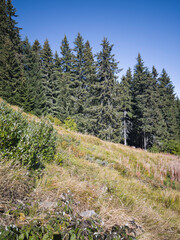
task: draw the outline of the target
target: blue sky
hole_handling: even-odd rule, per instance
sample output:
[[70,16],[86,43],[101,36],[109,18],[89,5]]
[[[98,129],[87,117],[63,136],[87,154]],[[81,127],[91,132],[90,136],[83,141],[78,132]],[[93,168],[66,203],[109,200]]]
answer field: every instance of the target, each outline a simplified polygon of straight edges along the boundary
[[100,44],[103,38],[107,37],[111,44],[114,44],[113,53],[115,54],[116,60],[120,62],[118,66],[124,70],[119,74],[119,78],[125,73],[128,67],[134,68],[138,52],[140,52],[146,66],[151,69],[154,64],[160,74],[164,67],[171,79],[175,88],[176,93],[180,98],[180,0],[112,0],[110,1],[104,0],[31,0],[13,0],[13,4],[17,10],[19,26],[24,29],[21,31],[22,39],[27,35],[31,43],[37,38],[43,44],[44,40],[48,37],[53,52],[60,51],[59,47],[64,36],[66,34],[72,48],[73,42],[79,31],[85,40],[89,40],[93,49],[93,53],[97,53],[101,48]]

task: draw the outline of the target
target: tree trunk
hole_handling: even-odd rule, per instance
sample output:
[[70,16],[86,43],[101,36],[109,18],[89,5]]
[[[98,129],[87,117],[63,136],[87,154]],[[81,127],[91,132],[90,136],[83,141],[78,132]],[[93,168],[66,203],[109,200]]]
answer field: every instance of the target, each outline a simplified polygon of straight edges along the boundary
[[147,150],[147,139],[145,131],[144,134],[144,150]]
[[126,119],[126,111],[124,111],[124,145],[127,145],[127,132]]

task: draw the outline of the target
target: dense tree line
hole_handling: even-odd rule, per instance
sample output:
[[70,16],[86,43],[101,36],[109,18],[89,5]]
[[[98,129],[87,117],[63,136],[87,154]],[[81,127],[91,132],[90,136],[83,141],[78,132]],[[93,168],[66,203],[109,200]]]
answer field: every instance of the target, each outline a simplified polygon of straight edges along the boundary
[[27,37],[22,41],[19,33],[21,28],[17,27],[16,16],[16,12],[10,0],[0,0],[0,96],[11,104],[15,104],[23,107],[25,111],[34,113],[37,115],[51,115],[58,118],[63,122],[69,116],[75,120],[78,126],[79,131],[95,135],[103,139],[111,141],[118,142],[146,149],[153,148],[162,149],[163,142],[174,141],[179,141],[180,137],[180,100],[175,96],[173,84],[164,68],[159,75],[155,67],[150,70],[145,66],[140,54],[138,54],[137,61],[133,71],[129,68],[119,83],[117,75],[120,70],[112,52],[113,47],[105,37],[101,44],[101,51],[94,56],[89,41],[84,42],[83,38],[79,32],[74,42],[74,49],[70,48],[66,35],[60,45],[60,55],[56,52],[54,56],[47,38],[42,47],[36,39],[32,46]]

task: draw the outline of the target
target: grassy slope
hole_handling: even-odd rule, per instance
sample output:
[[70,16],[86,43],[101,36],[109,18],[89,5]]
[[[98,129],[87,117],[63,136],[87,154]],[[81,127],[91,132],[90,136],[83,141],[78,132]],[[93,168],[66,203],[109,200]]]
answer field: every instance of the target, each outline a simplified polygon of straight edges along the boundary
[[[180,159],[175,156],[167,154],[153,154],[139,149],[135,149],[118,144],[103,141],[95,137],[69,131],[61,127],[55,126],[59,136],[58,145],[57,158],[63,163],[59,165],[53,163],[47,164],[45,173],[42,178],[38,181],[36,188],[36,197],[46,200],[55,200],[64,192],[71,191],[77,203],[76,208],[77,212],[84,210],[95,210],[102,218],[107,228],[115,224],[125,224],[133,218],[143,227],[144,232],[139,231],[139,239],[180,239],[180,183],[178,182],[180,170]],[[33,118],[38,121],[38,118],[28,114],[29,119]],[[16,111],[18,107],[13,107]]]

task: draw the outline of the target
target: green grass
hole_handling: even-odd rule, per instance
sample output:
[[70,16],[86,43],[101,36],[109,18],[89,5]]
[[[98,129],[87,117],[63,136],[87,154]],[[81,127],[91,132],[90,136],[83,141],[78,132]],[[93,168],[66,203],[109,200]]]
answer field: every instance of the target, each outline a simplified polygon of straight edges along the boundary
[[[152,153],[118,144],[103,141],[93,136],[85,135],[72,131],[66,129],[61,126],[53,125],[58,134],[57,150],[54,162],[46,163],[43,177],[38,180],[36,188],[36,195],[44,199],[56,200],[65,192],[70,191],[73,195],[74,200],[77,204],[74,205],[74,211],[77,213],[84,210],[95,210],[101,217],[106,228],[113,226],[113,224],[118,224],[123,225],[134,218],[138,224],[142,226],[144,232],[140,231],[137,239],[166,239],[177,240],[180,236],[180,180],[178,176],[180,169],[180,158],[171,154]],[[29,121],[34,120],[39,121],[37,117],[25,114]],[[103,160],[108,164],[102,165]],[[16,107],[12,107],[16,110]]]

